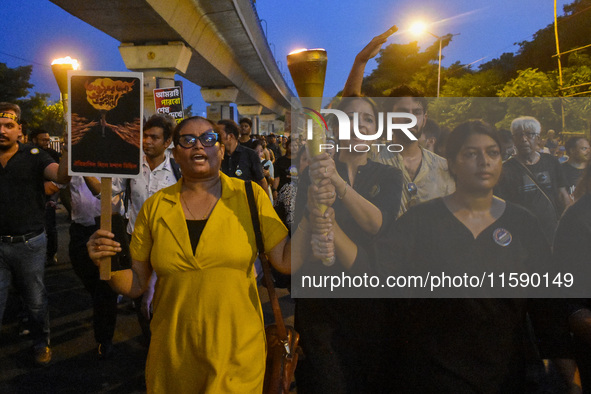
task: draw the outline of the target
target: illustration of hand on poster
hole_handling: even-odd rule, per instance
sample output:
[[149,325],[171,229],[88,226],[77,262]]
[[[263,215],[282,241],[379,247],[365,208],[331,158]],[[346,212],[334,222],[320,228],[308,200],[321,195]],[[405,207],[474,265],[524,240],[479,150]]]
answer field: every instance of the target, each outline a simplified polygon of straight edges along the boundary
[[143,81],[141,73],[117,73],[82,71],[69,72],[70,107],[70,174],[76,174],[117,177],[127,177],[139,174],[141,159],[141,133],[143,113]]

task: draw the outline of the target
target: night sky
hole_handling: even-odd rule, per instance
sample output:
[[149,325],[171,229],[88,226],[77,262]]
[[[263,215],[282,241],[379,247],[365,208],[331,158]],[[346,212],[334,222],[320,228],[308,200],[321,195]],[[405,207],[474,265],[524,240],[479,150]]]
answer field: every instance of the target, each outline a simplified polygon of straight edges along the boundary
[[[269,40],[282,69],[289,78],[285,57],[291,50],[302,47],[327,49],[328,63],[325,96],[335,95],[342,88],[355,56],[373,36],[382,33],[395,23],[400,30],[387,43],[408,43],[418,38],[405,31],[418,18],[430,24],[428,28],[433,34],[461,33],[443,51],[443,67],[460,60],[463,64],[475,62],[474,67],[499,56],[503,53],[517,50],[515,43],[531,39],[535,32],[553,22],[553,0],[369,0],[365,1],[335,0],[318,1],[314,0],[257,0],[258,17],[265,20]],[[33,64],[33,92],[50,93],[53,100],[59,99],[59,91],[49,65],[54,58],[69,56],[77,58],[85,70],[127,71],[118,50],[119,42],[67,13],[47,0],[2,0],[4,20],[0,28],[0,61],[11,67]],[[185,105],[193,104],[194,114],[201,114],[206,110],[197,85],[184,82]],[[427,34],[418,39],[422,49],[430,45],[436,40]],[[558,14],[563,15],[562,6],[572,1],[558,0]],[[376,63],[370,63],[366,72],[370,72]]]

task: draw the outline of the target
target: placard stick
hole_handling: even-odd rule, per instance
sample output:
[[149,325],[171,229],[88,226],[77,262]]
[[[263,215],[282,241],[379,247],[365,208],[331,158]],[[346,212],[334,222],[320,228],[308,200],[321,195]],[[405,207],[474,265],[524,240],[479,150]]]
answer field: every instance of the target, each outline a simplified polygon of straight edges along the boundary
[[[112,178],[108,177],[101,177],[101,220],[100,229],[111,232],[112,207],[111,203],[112,185]],[[99,268],[101,280],[109,280],[111,277],[111,256],[102,261]]]

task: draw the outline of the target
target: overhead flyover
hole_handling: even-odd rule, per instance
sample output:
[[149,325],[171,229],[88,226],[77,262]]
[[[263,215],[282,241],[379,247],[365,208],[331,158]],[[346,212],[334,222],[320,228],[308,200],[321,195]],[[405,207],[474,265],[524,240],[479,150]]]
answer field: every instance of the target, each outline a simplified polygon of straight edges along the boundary
[[263,32],[253,2],[247,0],[49,0],[59,7],[121,42],[120,50],[128,70],[144,71],[146,88],[150,95],[156,83],[161,87],[173,79],[175,73],[200,86],[206,102],[236,103],[242,113],[249,115],[268,114],[272,113],[281,115],[289,108],[293,94],[279,69]]

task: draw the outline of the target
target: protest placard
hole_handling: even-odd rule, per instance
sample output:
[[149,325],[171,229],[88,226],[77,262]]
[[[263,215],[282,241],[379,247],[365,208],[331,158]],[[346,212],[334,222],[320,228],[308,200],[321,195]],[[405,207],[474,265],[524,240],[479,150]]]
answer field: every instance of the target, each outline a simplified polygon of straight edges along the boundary
[[180,86],[174,86],[176,87],[164,88],[158,88],[153,90],[156,113],[161,113],[170,115],[175,119],[177,123],[180,123],[184,118],[182,94],[182,90]]
[[143,73],[127,72],[102,72],[84,71],[68,71],[69,110],[68,115],[69,134],[68,138],[69,158],[69,175],[78,175],[104,177],[121,177],[126,178],[138,176],[141,168],[141,151],[143,112]]

